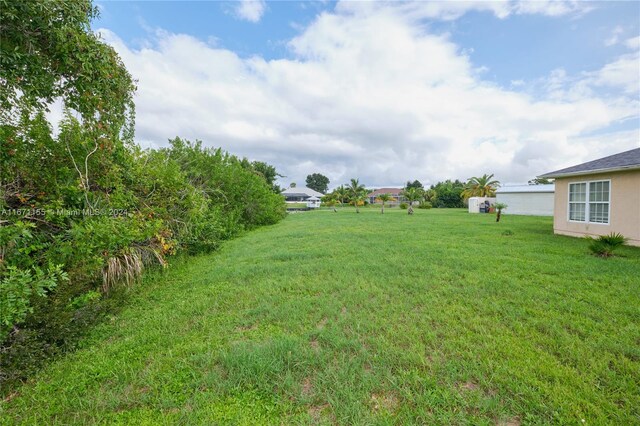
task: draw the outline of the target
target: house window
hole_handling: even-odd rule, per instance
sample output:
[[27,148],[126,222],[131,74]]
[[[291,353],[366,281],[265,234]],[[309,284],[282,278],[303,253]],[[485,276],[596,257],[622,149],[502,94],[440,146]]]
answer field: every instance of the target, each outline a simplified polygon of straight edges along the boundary
[[573,183],[569,185],[569,220],[576,221],[585,221],[586,215],[586,183]]
[[610,181],[595,181],[590,182],[573,183],[569,184],[569,220],[583,222],[609,224]]
[[608,181],[589,182],[589,222],[609,224],[609,188],[610,182]]

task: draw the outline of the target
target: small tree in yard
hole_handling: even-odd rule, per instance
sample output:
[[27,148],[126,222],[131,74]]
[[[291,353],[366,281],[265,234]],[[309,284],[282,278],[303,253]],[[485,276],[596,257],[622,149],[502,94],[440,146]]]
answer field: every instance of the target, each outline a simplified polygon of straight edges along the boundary
[[336,198],[340,203],[342,207],[344,206],[344,202],[348,197],[348,192],[347,188],[343,185],[340,185],[338,188],[334,189],[333,193],[335,194]]
[[422,191],[414,187],[410,187],[403,190],[402,194],[406,199],[409,203],[408,210],[408,214],[411,215],[414,213],[413,207],[413,203],[420,200],[423,196]]
[[389,202],[394,201],[396,200],[388,193],[383,193],[385,194],[380,194],[376,199],[376,200],[381,202],[382,203],[381,214],[384,214],[384,210],[385,202]]
[[502,211],[508,207],[505,203],[497,203],[493,205],[496,210],[496,222],[499,222],[501,217]]
[[333,208],[333,212],[337,212],[336,208],[335,207],[338,202],[337,196],[334,191],[334,193],[328,194],[322,197],[322,202],[327,206]]
[[364,185],[360,184],[358,179],[351,179],[350,184],[346,188],[349,199],[354,205],[356,209],[356,213],[359,213],[359,203],[364,202],[366,195],[366,189]]

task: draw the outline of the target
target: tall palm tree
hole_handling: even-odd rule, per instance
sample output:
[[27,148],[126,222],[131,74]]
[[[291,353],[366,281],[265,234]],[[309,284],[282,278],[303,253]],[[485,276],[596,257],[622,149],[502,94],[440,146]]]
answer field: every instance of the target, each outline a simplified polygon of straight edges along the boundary
[[359,213],[359,202],[364,201],[366,194],[366,189],[364,185],[360,184],[358,179],[351,179],[350,184],[346,188],[348,196],[351,202],[353,202],[356,208],[356,213]]
[[500,184],[500,182],[496,180],[492,180],[493,174],[489,175],[485,174],[480,177],[473,177],[469,178],[461,195],[466,199],[476,196],[481,197],[493,197],[497,188]]
[[414,187],[406,188],[402,191],[402,194],[409,203],[408,214],[411,215],[414,213],[413,208],[413,203],[420,200],[423,196],[422,191]]
[[384,213],[385,202],[395,201],[395,197],[394,199],[391,195],[392,194],[386,193],[382,194],[380,194],[376,199],[376,201],[378,201],[382,202],[381,214],[385,214]]

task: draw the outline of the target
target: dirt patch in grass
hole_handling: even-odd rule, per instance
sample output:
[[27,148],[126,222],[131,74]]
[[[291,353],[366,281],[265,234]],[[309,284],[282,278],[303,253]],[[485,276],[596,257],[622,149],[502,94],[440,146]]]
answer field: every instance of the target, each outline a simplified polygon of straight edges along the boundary
[[255,323],[250,325],[244,326],[237,326],[235,329],[235,331],[240,332],[252,331],[257,329],[259,324]]
[[327,403],[318,405],[314,405],[309,408],[307,412],[311,418],[314,424],[318,424],[322,418],[326,418],[331,415],[330,409],[330,405]]
[[479,388],[479,386],[475,383],[471,381],[468,381],[459,385],[459,388],[464,391],[471,391],[478,390]]
[[306,378],[305,378],[302,384],[302,396],[307,397],[312,394],[313,390],[313,385],[310,378],[308,377]]
[[323,317],[318,323],[316,327],[320,330],[324,329],[324,328],[328,322],[328,318],[327,317]]
[[371,405],[374,411],[386,410],[392,412],[398,407],[399,402],[397,396],[392,393],[376,393],[371,395]]
[[521,425],[521,421],[519,417],[513,417],[506,420],[499,421],[495,424],[498,426],[519,426]]
[[318,341],[314,339],[310,341],[310,345],[313,350],[317,352],[320,350],[320,345]]

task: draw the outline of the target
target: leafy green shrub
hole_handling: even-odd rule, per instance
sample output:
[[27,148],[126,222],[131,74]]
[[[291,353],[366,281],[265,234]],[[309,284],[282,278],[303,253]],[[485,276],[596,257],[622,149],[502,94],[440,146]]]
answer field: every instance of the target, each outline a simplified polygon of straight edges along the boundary
[[430,209],[433,207],[431,202],[426,201],[422,201],[418,206],[419,209]]
[[407,208],[408,210],[408,203],[403,202],[399,204],[400,209],[406,210]]
[[35,296],[40,297],[45,297],[47,292],[55,288],[58,282],[68,280],[67,274],[62,269],[61,265],[50,266],[46,273],[39,268],[35,267],[31,270],[23,270],[19,269],[14,266],[9,266],[0,280],[0,342],[5,339],[15,324],[24,321],[28,313],[33,312],[33,307],[30,306],[30,299]]
[[590,237],[586,237],[590,241],[589,246],[590,251],[595,255],[606,258],[613,256],[613,252],[618,248],[626,243],[627,239],[622,234],[618,233],[611,233],[608,235],[601,236],[595,239]]

